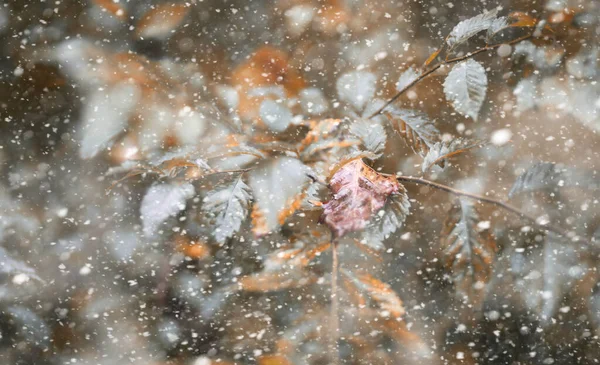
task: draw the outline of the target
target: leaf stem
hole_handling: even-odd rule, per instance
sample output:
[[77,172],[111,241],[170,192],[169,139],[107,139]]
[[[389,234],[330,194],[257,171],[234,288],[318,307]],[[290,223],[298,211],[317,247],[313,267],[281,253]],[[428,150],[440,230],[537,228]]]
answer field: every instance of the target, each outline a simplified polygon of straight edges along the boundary
[[[461,196],[481,202],[491,204],[497,206],[533,223],[536,226],[544,230],[550,231],[566,238],[570,238],[570,232],[558,227],[554,227],[547,225],[540,224],[536,218],[527,214],[519,209],[505,202],[495,199],[471,193],[460,190],[422,178],[396,175],[396,179],[400,182],[412,183],[427,186],[439,190],[444,191],[457,196]],[[579,240],[589,246],[591,244],[579,236]]]

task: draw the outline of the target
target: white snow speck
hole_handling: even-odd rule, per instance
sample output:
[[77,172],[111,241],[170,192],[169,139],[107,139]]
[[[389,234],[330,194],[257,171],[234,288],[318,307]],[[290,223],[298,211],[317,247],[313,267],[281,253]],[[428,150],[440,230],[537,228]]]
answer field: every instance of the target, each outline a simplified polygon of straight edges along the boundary
[[501,146],[509,142],[512,137],[512,132],[508,129],[500,129],[493,132],[491,138],[491,143],[497,146]]

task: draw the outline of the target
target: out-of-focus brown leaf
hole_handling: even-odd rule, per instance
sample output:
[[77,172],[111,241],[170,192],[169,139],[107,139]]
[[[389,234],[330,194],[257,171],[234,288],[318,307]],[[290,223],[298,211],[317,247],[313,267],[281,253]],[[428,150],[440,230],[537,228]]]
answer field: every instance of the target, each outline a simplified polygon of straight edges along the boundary
[[273,354],[275,355],[267,355],[261,356],[258,360],[258,364],[261,365],[292,365],[292,364],[285,356],[277,354]]
[[429,56],[427,60],[424,62],[424,66],[429,66],[439,55],[442,49],[443,48],[439,48]]
[[189,11],[189,7],[184,4],[178,4],[166,3],[155,7],[144,14],[144,15],[137,24],[136,35],[141,38],[151,37],[158,38],[165,38],[180,25]]
[[245,62],[239,65],[232,73],[231,78],[231,82],[238,90],[239,97],[238,110],[240,117],[248,119],[257,117],[259,108],[262,102],[266,98],[263,96],[253,95],[250,91],[258,87],[279,86],[283,88],[287,96],[292,96],[297,95],[300,90],[304,88],[305,83],[301,76],[294,68],[290,67],[287,54],[282,51],[270,46],[266,46],[259,49]]
[[93,0],[94,3],[98,6],[110,13],[114,15],[118,18],[122,20],[126,19],[127,15],[126,10],[122,7],[120,3],[115,2],[112,0]]
[[523,12],[517,11],[516,11],[509,14],[508,18],[514,21],[509,24],[510,27],[532,27],[536,26],[537,22],[537,19]]
[[363,273],[356,274],[347,270],[343,270],[344,273],[357,288],[359,291],[364,292],[374,301],[375,301],[384,312],[384,317],[391,317],[397,319],[402,317],[405,313],[402,301],[396,294],[388,284],[382,282],[369,274]]
[[310,129],[303,140],[302,140],[298,149],[301,152],[305,150],[309,146],[316,142],[329,138],[338,128],[341,122],[341,119],[325,119],[318,121],[311,121],[309,125]]
[[324,221],[338,238],[346,233],[363,229],[375,213],[382,208],[390,194],[398,191],[400,185],[394,177],[385,176],[378,173],[367,165],[360,159],[355,159],[340,167],[333,175],[330,181],[330,187],[334,197],[324,205]]
[[192,258],[201,260],[209,257],[211,253],[210,248],[206,243],[199,241],[193,241],[187,236],[181,235],[177,235],[174,240],[174,244],[177,250],[182,253],[186,256]]
[[496,252],[496,243],[487,223],[479,221],[479,217],[475,208],[471,202],[465,199],[459,199],[458,203],[454,204],[449,213],[444,225],[441,235],[441,245],[444,252],[446,265],[452,269],[455,282],[458,290],[463,293],[469,293],[474,288],[479,290],[484,288],[485,284],[489,281]]
[[264,269],[260,272],[240,278],[238,285],[241,290],[252,292],[265,292],[276,291],[310,284],[317,280],[316,276],[305,269],[311,261],[321,253],[329,248],[330,243],[326,243],[308,248],[286,249],[278,250],[269,255],[264,262]]

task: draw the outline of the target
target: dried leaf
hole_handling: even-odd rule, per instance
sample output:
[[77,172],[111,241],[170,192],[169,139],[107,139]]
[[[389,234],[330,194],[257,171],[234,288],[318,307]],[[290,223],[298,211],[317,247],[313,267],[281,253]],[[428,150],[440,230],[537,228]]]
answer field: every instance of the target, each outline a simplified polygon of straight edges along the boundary
[[251,198],[250,189],[244,182],[242,178],[244,174],[239,174],[233,183],[221,189],[209,192],[203,200],[203,210],[214,215],[216,220],[215,224],[216,226],[213,235],[217,242],[223,243],[237,232],[248,215],[249,207]]
[[438,165],[443,168],[447,159],[462,153],[466,152],[471,149],[482,145],[482,142],[470,143],[460,138],[456,138],[448,142],[448,141],[437,142],[429,151],[425,157],[422,166],[422,171],[425,172],[433,166]]
[[481,289],[489,281],[496,252],[496,242],[487,227],[478,226],[479,218],[476,210],[471,201],[464,199],[459,199],[458,203],[452,207],[444,224],[444,228],[441,234],[441,246],[444,251],[446,264],[452,268],[454,279],[458,290],[466,294],[470,292],[472,288]]
[[167,38],[183,21],[189,11],[189,7],[184,4],[165,3],[157,6],[146,13],[144,15],[137,24],[136,35],[141,38]]
[[344,269],[342,271],[360,291],[366,292],[379,306],[384,312],[380,314],[384,317],[391,317],[399,320],[405,313],[402,301],[388,284],[382,282],[369,274],[363,273],[356,274]]
[[189,183],[178,184],[174,183],[168,184],[156,184],[150,187],[146,193],[142,201],[140,210],[144,234],[148,236],[152,236],[163,222],[171,216],[175,215],[185,208],[186,202],[188,199],[194,196],[195,192],[193,185]]
[[491,27],[496,19],[498,11],[497,8],[461,22],[454,27],[447,39],[447,43],[449,47],[453,48],[465,42],[480,32],[487,30]]
[[387,107],[385,115],[392,123],[394,130],[404,137],[407,142],[412,149],[421,156],[425,156],[429,150],[436,142],[440,133],[431,121],[423,114],[417,111],[400,109],[392,107]]
[[375,154],[380,154],[384,152],[387,136],[385,130],[381,124],[367,120],[359,119],[350,125],[350,133],[360,139],[364,147],[369,151]]
[[416,70],[412,67],[410,67],[401,74],[397,83],[396,84],[396,90],[401,91],[414,82],[420,76],[421,72]]
[[525,13],[519,11],[515,11],[515,12],[510,13],[508,17],[513,22],[509,23],[510,27],[535,27],[537,24],[537,19],[532,17],[529,15]]
[[114,1],[115,0],[93,0],[94,3],[103,9],[104,9],[108,12],[114,15],[118,18],[122,20],[126,19],[127,15],[126,10],[119,3]]
[[486,95],[487,85],[487,77],[485,69],[482,65],[473,59],[469,59],[454,66],[448,75],[444,83],[444,91],[447,99],[452,102],[456,111],[465,116],[470,117],[476,121]]
[[399,192],[399,184],[395,178],[381,175],[367,165],[360,159],[356,159],[347,163],[337,170],[332,177],[329,184],[334,197],[325,204],[323,213],[324,221],[330,228],[336,237],[340,237],[349,232],[363,229],[371,219],[375,213],[383,207],[390,194]]
[[372,219],[362,236],[360,243],[365,245],[374,250],[381,250],[385,248],[383,242],[387,238],[401,227],[407,217],[411,205],[405,189],[403,185],[398,184],[398,192],[391,194],[388,199],[383,209]]
[[356,111],[361,111],[365,106],[373,97],[375,93],[377,79],[375,75],[371,73],[363,71],[352,71],[341,76],[337,81],[336,86],[338,95],[341,101],[347,102],[354,107]]
[[279,220],[282,212],[286,210],[288,206],[302,191],[303,185],[308,181],[307,172],[307,168],[297,159],[286,157],[280,157],[264,163],[250,173],[250,178],[249,183],[252,188],[253,194],[255,198],[255,204],[252,216],[255,234],[260,236],[269,233],[279,226]]

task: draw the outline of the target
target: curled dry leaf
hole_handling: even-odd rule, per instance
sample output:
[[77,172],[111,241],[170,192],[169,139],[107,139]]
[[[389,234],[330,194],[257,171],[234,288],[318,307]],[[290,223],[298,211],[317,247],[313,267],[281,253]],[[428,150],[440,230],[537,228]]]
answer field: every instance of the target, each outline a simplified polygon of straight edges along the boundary
[[465,199],[459,199],[458,203],[452,207],[445,222],[441,237],[441,245],[445,253],[445,263],[452,268],[454,279],[458,289],[464,293],[468,293],[472,287],[481,289],[489,281],[496,249],[496,243],[494,238],[487,228],[480,228],[478,214],[472,203]]
[[343,270],[343,272],[353,285],[355,285],[360,292],[364,292],[369,295],[372,300],[376,302],[383,311],[385,311],[385,317],[390,316],[397,319],[401,317],[406,313],[401,300],[389,285],[366,273],[353,273],[347,270]]
[[385,176],[378,173],[367,165],[360,159],[353,159],[335,171],[329,183],[334,197],[324,205],[324,221],[330,228],[336,237],[340,237],[349,232],[363,229],[371,219],[376,212],[383,208],[387,199],[391,194],[399,191],[399,184],[395,177]]
[[155,7],[147,12],[140,20],[137,25],[136,35],[141,38],[165,38],[181,24],[189,11],[189,7],[183,4],[178,4],[166,3]]

